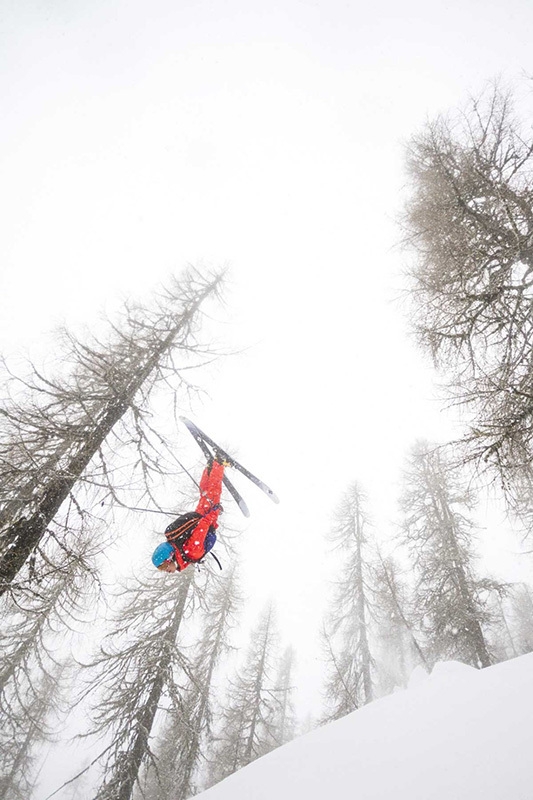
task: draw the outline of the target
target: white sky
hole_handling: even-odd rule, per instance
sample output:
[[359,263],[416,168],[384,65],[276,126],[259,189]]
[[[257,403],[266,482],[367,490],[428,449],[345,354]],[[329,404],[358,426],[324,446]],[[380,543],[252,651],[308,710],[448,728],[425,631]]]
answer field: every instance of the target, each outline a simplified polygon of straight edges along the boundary
[[[186,264],[229,265],[231,272],[226,311],[217,311],[219,344],[250,349],[202,378],[212,397],[193,417],[214,437],[235,445],[243,462],[271,484],[283,502],[278,508],[239,480],[253,513],[242,542],[250,609],[257,610],[272,591],[279,602],[285,636],[299,640],[304,655],[311,652],[324,593],[323,540],[331,513],[346,485],[356,478],[369,490],[373,514],[383,528],[393,516],[399,473],[406,451],[416,437],[445,438],[455,428],[453,419],[445,420],[433,398],[432,375],[408,340],[399,297],[404,256],[395,248],[404,181],[402,144],[428,117],[459,104],[497,74],[511,80],[531,71],[532,5],[525,0],[472,0],[385,2],[214,0],[193,2],[171,0],[3,1],[0,30],[0,211],[4,229],[0,238],[0,351],[43,347],[43,335],[59,322],[94,321],[101,308],[113,309],[123,294],[145,295],[159,281]],[[309,657],[305,670],[311,683],[319,662]],[[514,570],[506,550],[498,562]],[[146,558],[154,544],[147,537]]]

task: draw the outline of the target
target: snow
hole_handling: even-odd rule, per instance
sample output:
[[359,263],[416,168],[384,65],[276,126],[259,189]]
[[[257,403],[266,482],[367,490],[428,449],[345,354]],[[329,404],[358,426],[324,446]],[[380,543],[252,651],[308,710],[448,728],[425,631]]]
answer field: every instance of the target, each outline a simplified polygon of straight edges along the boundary
[[456,662],[440,663],[429,676],[420,667],[413,673],[408,687],[358,710],[344,718],[314,731],[265,756],[198,796],[202,800],[325,800],[346,800],[495,800],[531,800],[533,796],[533,762],[531,725],[533,718],[533,653],[480,671]]

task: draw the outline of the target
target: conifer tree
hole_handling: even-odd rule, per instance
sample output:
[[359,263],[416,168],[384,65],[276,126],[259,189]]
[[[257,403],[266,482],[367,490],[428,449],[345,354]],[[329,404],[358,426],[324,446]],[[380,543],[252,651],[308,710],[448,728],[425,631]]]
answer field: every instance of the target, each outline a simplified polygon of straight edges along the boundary
[[373,573],[373,604],[375,623],[374,637],[375,641],[377,670],[380,694],[387,694],[397,686],[405,685],[410,672],[418,664],[426,664],[424,653],[418,641],[414,620],[411,597],[406,584],[401,578],[399,568],[392,556],[384,557],[376,547],[377,558]]
[[330,707],[324,721],[336,719],[345,715],[373,699],[374,691],[372,675],[374,664],[370,648],[370,609],[372,601],[370,593],[371,576],[370,571],[371,561],[368,537],[369,520],[366,510],[366,498],[359,485],[355,482],[344,495],[336,512],[336,523],[331,535],[342,555],[341,573],[337,583],[331,612],[324,628],[324,646],[328,672],[326,694]]
[[508,494],[520,502],[526,493],[529,513],[533,492],[532,457],[533,435],[533,376],[531,350],[533,331],[531,304],[533,285],[533,138],[527,118],[522,121],[517,114],[512,93],[495,84],[458,111],[428,122],[408,143],[408,166],[412,182],[412,195],[407,206],[405,220],[407,239],[416,254],[410,272],[414,319],[420,343],[445,372],[449,396],[469,411],[466,457],[475,459],[479,468],[491,467],[500,477]]
[[178,576],[158,574],[145,580],[139,579],[136,586],[126,593],[126,600],[119,614],[116,629],[105,638],[99,657],[90,665],[93,677],[86,694],[96,692],[97,696],[93,704],[93,726],[90,733],[111,736],[111,744],[104,750],[103,780],[94,800],[131,800],[142,767],[154,762],[152,743],[157,724],[156,715],[165,702],[183,711],[182,699],[186,683],[191,677],[189,661],[179,644],[179,634],[190,600],[195,574],[193,567]]
[[513,587],[511,594],[512,608],[512,634],[515,645],[517,655],[525,654],[533,651],[533,594],[530,587],[524,582]]
[[216,783],[267,752],[272,748],[272,742],[275,738],[273,716],[274,700],[274,661],[278,635],[275,623],[274,608],[270,603],[263,613],[256,628],[252,632],[244,663],[231,682],[222,713],[219,719],[219,730],[209,776],[209,784]]
[[58,708],[57,695],[57,684],[60,679],[61,665],[56,665],[49,670],[41,673],[31,688],[32,699],[31,710],[27,709],[28,702],[20,697],[20,714],[18,720],[11,712],[6,724],[0,730],[0,799],[5,800],[27,800],[32,794],[37,782],[36,766],[38,759],[38,749],[45,741],[50,741],[53,735],[53,727],[49,722],[50,714]]
[[429,661],[454,658],[477,667],[488,667],[493,660],[487,646],[484,627],[490,625],[491,619],[487,606],[488,596],[499,586],[494,581],[476,578],[474,570],[475,556],[473,546],[475,527],[469,514],[475,502],[472,492],[463,485],[440,450],[420,441],[413,449],[405,479],[402,504],[404,514],[403,537],[410,550],[416,574],[416,605],[426,639]]
[[179,705],[174,704],[169,708],[163,728],[159,737],[154,760],[142,789],[142,796],[147,800],[185,800],[196,793],[196,775],[206,756],[201,752],[210,738],[212,721],[212,694],[215,671],[222,657],[229,647],[229,633],[235,622],[235,616],[240,602],[235,567],[226,578],[211,580],[206,601],[207,608],[195,627],[200,633],[200,639],[190,660],[189,680],[182,694]]
[[274,684],[273,697],[273,708],[272,729],[274,737],[272,744],[272,749],[288,742],[294,738],[296,729],[296,718],[292,696],[294,690],[293,679],[295,660],[295,652],[293,646],[287,646],[280,661],[276,680]]
[[2,753],[0,773],[9,781],[10,790],[3,797],[16,797],[19,789],[23,797],[29,797],[35,746],[51,736],[48,719],[62,715],[64,708],[64,692],[69,684],[67,670],[59,653],[59,644],[63,653],[74,636],[66,622],[83,621],[85,601],[91,584],[93,588],[92,596],[96,601],[98,584],[90,567],[92,543],[88,529],[69,552],[63,552],[58,545],[50,551],[55,567],[49,572],[42,572],[18,595],[17,602],[8,593],[0,599],[0,608],[2,619],[2,648],[0,652],[0,749]]
[[[33,571],[45,569],[49,560],[47,545],[54,536],[68,549],[77,530],[77,522],[98,502],[110,497],[114,505],[135,505],[132,494],[157,507],[153,489],[170,470],[178,471],[161,429],[153,429],[148,408],[154,389],[170,382],[173,391],[190,388],[181,375],[181,368],[192,365],[191,358],[207,352],[197,341],[201,304],[219,290],[220,277],[205,278],[193,272],[175,282],[148,306],[126,305],[122,322],[111,326],[107,338],[82,340],[67,331],[63,333],[60,372],[50,376],[31,364],[29,377],[10,376],[0,411],[0,594],[25,583]],[[74,509],[69,519],[64,510],[70,497]],[[127,463],[132,464],[123,486],[120,481]]]

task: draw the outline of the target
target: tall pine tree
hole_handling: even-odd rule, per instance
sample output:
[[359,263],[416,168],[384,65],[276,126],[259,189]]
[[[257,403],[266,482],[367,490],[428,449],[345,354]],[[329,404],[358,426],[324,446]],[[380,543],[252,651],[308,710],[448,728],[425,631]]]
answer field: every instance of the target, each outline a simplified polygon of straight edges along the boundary
[[17,601],[9,593],[0,598],[0,608],[2,619],[2,647],[0,651],[0,730],[1,772],[11,789],[2,797],[16,797],[19,786],[23,797],[28,797],[35,761],[33,757],[35,746],[52,735],[47,721],[50,717],[62,714],[64,710],[64,696],[69,685],[69,671],[62,662],[76,635],[70,627],[87,617],[83,610],[92,585],[91,595],[96,601],[99,586],[91,567],[93,544],[90,530],[86,530],[66,553],[57,543],[50,548],[51,560],[48,569],[35,576],[23,592],[18,593]]
[[180,646],[179,635],[191,598],[195,572],[190,568],[178,576],[157,574],[156,579],[138,580],[137,586],[126,593],[126,600],[119,613],[116,628],[103,642],[100,654],[91,666],[93,676],[88,692],[95,692],[92,734],[110,737],[111,741],[103,753],[103,777],[95,800],[131,800],[142,767],[155,762],[152,745],[158,722],[158,711],[166,703],[181,709],[185,686],[191,675],[189,660]]
[[377,675],[380,694],[388,694],[397,686],[404,686],[412,669],[419,664],[426,664],[426,660],[418,639],[412,605],[412,598],[406,582],[401,576],[398,564],[391,556],[385,558],[376,547],[377,558],[374,570],[374,582],[373,603],[375,622],[376,655]]
[[178,702],[170,705],[155,750],[154,760],[150,765],[140,795],[147,800],[185,800],[196,793],[197,776],[207,756],[202,752],[210,741],[213,716],[213,701],[212,697],[216,670],[225,652],[230,648],[229,634],[236,621],[236,615],[240,602],[235,567],[227,577],[210,581],[205,613],[196,621],[195,630],[200,638],[190,659],[189,680]]
[[412,194],[406,209],[405,224],[408,240],[415,253],[411,274],[412,316],[421,345],[444,370],[448,388],[447,395],[468,409],[469,415],[465,444],[466,458],[474,458],[481,469],[494,468],[505,488],[521,507],[527,493],[527,515],[531,518],[533,425],[533,372],[531,350],[533,327],[531,308],[533,281],[533,137],[528,119],[520,120],[512,93],[495,84],[467,102],[463,108],[430,121],[411,140],[408,147],[408,165],[412,181]]
[[[206,349],[197,343],[201,304],[219,290],[220,277],[205,278],[192,273],[173,283],[148,306],[127,305],[121,323],[112,326],[106,339],[82,340],[65,331],[62,344],[61,372],[49,376],[31,364],[29,377],[10,377],[0,410],[0,593],[18,588],[30,579],[32,572],[47,569],[51,554],[47,547],[55,537],[68,550],[82,517],[98,502],[110,497],[114,505],[135,505],[131,492],[157,508],[154,489],[170,471],[178,472],[170,450],[165,450],[164,432],[153,428],[149,404],[155,388],[170,383],[174,391],[190,388],[181,375],[181,368],[191,365],[191,356],[204,354]],[[127,460],[132,466],[124,487],[120,482]],[[64,511],[70,497],[74,511],[69,517]],[[118,456],[122,456],[121,470],[116,469]]]
[[478,667],[488,667],[493,661],[484,632],[484,627],[490,625],[491,617],[487,605],[489,595],[498,585],[493,581],[477,578],[474,571],[475,556],[473,545],[475,527],[470,515],[475,501],[472,493],[455,473],[442,451],[420,441],[413,449],[405,479],[401,504],[404,513],[403,538],[409,547],[416,576],[416,603],[430,661],[453,658]]
[[272,729],[274,738],[272,744],[273,748],[289,742],[294,738],[296,729],[296,716],[292,697],[294,690],[293,678],[295,663],[295,649],[289,645],[285,650],[281,658],[274,686],[273,696],[274,710],[272,722]]
[[374,698],[373,673],[374,664],[370,648],[371,562],[368,537],[369,519],[366,510],[366,498],[360,486],[355,482],[343,496],[336,513],[336,522],[332,532],[332,538],[342,555],[342,564],[329,617],[324,627],[324,647],[328,671],[326,694],[330,709],[324,720],[338,719],[370,701]]
[[275,700],[274,665],[278,637],[273,606],[269,604],[263,613],[256,628],[252,632],[244,663],[230,682],[230,686],[219,721],[217,739],[208,779],[209,785],[216,783],[272,749],[272,743],[275,738],[275,725],[274,716]]

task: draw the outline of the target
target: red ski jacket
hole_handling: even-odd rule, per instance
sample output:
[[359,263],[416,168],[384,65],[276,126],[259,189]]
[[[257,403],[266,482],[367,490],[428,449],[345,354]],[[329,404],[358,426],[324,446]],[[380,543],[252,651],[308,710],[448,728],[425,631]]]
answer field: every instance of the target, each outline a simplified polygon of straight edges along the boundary
[[212,546],[214,542],[209,540],[208,535],[213,535],[215,530],[218,526],[218,517],[222,510],[220,503],[224,470],[224,465],[214,460],[212,465],[205,468],[200,483],[200,499],[195,511],[177,518],[165,531],[167,539],[173,547],[175,559],[179,571],[185,569],[189,564],[200,561]]

